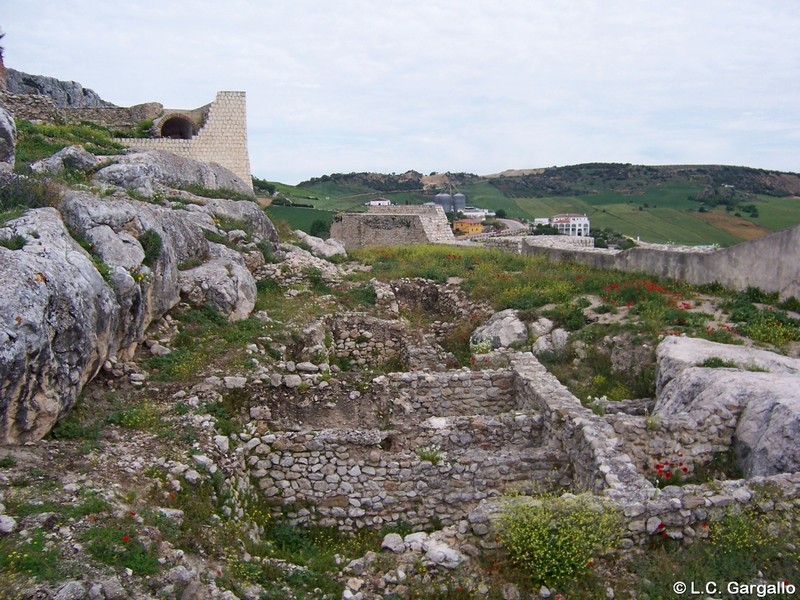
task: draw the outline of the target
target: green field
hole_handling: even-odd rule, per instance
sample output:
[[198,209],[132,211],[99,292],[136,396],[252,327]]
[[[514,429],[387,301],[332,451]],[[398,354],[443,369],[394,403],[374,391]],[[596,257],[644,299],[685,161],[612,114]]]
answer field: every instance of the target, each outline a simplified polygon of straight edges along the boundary
[[309,234],[312,222],[319,220],[323,221],[329,225],[331,224],[335,213],[329,210],[325,210],[284,206],[269,206],[266,210],[267,215],[274,222],[283,220],[289,223],[291,229],[295,230],[299,229]]
[[[691,199],[708,186],[702,175],[715,169],[708,167],[697,167],[690,176],[664,172],[648,175],[647,168],[633,168],[631,177],[614,177],[620,166],[591,166],[567,168],[557,174],[553,195],[538,197],[520,192],[542,188],[515,188],[507,194],[493,184],[499,181],[471,176],[457,189],[467,195],[467,205],[505,211],[509,217],[530,220],[562,213],[587,214],[594,230],[607,228],[647,242],[729,246],[769,231],[777,231],[800,223],[800,197],[758,194],[743,195],[738,201],[740,205],[753,203],[758,209],[758,216],[754,217],[737,207],[726,212],[724,205],[706,205],[703,213],[699,212],[703,203]],[[422,192],[406,190],[395,192],[369,188],[370,179],[362,174],[325,178],[298,186],[276,184],[282,196],[292,202],[314,205],[316,212],[293,212],[302,209],[274,212],[276,217],[286,219],[296,228],[307,230],[313,220],[319,218],[332,219],[332,213],[325,211],[364,210],[364,202],[383,195],[397,204],[418,204],[432,201],[435,191]],[[752,174],[754,170],[742,169],[743,174]]]

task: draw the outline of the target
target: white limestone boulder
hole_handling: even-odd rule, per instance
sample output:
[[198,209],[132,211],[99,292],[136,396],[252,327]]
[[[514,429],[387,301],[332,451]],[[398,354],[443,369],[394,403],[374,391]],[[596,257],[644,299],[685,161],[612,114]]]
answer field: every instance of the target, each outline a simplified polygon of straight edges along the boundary
[[528,338],[528,331],[524,322],[519,318],[516,310],[508,309],[494,314],[486,323],[475,330],[471,337],[471,343],[476,344],[487,343],[491,344],[491,349],[506,348],[516,343],[524,343]]
[[25,215],[0,227],[0,239],[20,235],[26,242],[18,251],[0,247],[0,379],[0,444],[19,444],[40,439],[74,405],[83,386],[99,371],[103,364],[116,350],[120,308],[114,293],[95,267],[89,254],[72,239],[54,208],[29,210]]
[[10,173],[13,169],[15,158],[16,126],[15,122],[11,114],[2,107],[0,107],[0,172],[5,171]]
[[[653,413],[660,421],[678,417],[699,423],[717,417],[724,426],[735,428],[732,441],[737,459],[747,477],[774,475],[778,473],[800,471],[800,398],[800,361],[767,351],[683,337],[667,337],[658,347],[657,401]],[[736,366],[712,368],[702,366],[710,357]]]
[[318,237],[312,236],[300,230],[295,230],[295,235],[300,242],[308,245],[313,255],[323,258],[330,258],[334,256],[346,256],[347,254],[343,243],[335,239],[331,238],[325,240]]
[[256,292],[255,280],[245,265],[244,261],[239,253],[220,244],[209,243],[209,259],[198,267],[178,272],[178,282],[182,298],[194,306],[199,307],[206,305],[212,306],[230,321],[235,321],[247,318],[255,306]]
[[98,163],[98,159],[79,145],[67,146],[50,157],[32,163],[30,167],[32,172],[43,174],[59,174],[69,169],[86,173],[90,172]]
[[241,180],[231,171],[215,163],[208,163],[178,156],[169,152],[158,150],[146,150],[132,153],[114,158],[114,163],[102,168],[95,173],[93,180],[133,190],[146,197],[152,197],[155,184],[162,184],[171,186],[194,185],[209,189],[228,189],[248,195],[253,195],[250,184]]

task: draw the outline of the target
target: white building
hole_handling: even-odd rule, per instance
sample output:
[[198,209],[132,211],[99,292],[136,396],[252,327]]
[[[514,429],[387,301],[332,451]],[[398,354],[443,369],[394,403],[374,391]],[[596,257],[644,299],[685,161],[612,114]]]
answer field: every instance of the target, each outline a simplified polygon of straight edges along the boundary
[[561,235],[578,236],[588,237],[590,234],[590,221],[586,215],[574,214],[560,214],[550,218],[550,225],[558,229]]
[[390,200],[385,198],[379,198],[368,201],[370,202],[365,203],[365,206],[389,206],[392,204]]
[[466,207],[460,211],[466,219],[484,219],[495,216],[494,211],[487,209],[472,207]]

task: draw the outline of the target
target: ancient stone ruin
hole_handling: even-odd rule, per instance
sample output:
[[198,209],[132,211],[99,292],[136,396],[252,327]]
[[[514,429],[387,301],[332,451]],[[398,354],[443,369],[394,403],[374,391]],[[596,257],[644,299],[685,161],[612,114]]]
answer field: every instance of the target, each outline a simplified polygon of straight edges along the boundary
[[455,239],[442,207],[438,206],[371,206],[366,213],[342,213],[336,216],[331,227],[331,237],[343,242],[348,250],[370,245],[401,245],[427,243],[454,243]]
[[222,91],[217,93],[214,101],[195,109],[172,109],[155,102],[126,107],[119,107],[104,101],[94,92],[75,82],[60,81],[50,77],[34,76],[9,69],[9,91],[0,91],[0,103],[18,119],[76,123],[87,121],[113,128],[135,128],[144,122],[153,121],[147,138],[116,138],[119,143],[136,150],[161,150],[194,160],[217,163],[233,172],[249,190],[253,190],[247,141],[246,100],[245,91]]

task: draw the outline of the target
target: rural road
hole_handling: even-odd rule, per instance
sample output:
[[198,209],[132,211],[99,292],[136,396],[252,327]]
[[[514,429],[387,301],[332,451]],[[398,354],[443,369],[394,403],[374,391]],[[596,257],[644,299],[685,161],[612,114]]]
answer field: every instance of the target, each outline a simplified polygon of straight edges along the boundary
[[521,229],[526,229],[528,226],[523,224],[518,221],[511,219],[496,219],[505,224],[508,228],[508,229],[513,231]]

